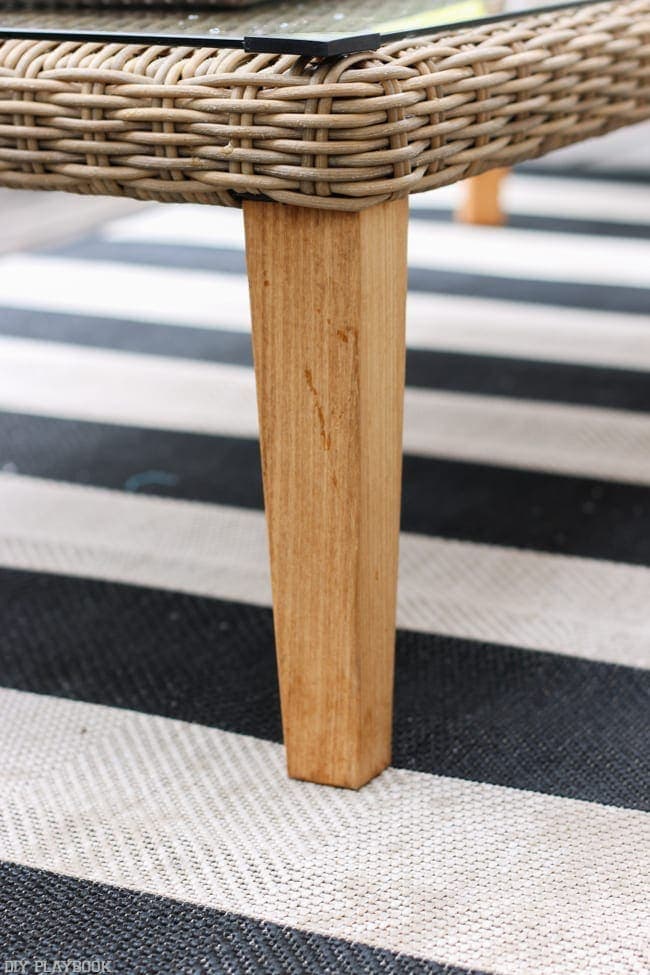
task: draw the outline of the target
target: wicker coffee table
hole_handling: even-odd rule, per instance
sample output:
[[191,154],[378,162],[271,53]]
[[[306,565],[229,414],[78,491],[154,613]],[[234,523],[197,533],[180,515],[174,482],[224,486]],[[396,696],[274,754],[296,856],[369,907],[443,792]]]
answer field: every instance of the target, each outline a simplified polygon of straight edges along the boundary
[[650,0],[575,5],[531,14],[476,0],[439,5],[424,0],[265,4],[244,10],[216,11],[216,4],[164,4],[88,3],[0,5],[0,186],[244,207],[266,510],[269,530],[277,653],[289,774],[317,782],[358,788],[389,764],[400,492],[408,196],[522,160],[650,117]]

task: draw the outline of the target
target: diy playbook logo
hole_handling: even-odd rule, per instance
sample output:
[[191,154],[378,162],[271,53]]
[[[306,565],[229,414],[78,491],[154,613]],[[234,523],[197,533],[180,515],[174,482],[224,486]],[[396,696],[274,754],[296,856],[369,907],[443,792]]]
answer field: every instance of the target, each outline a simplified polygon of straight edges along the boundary
[[111,961],[102,959],[56,959],[32,958],[30,959],[5,959],[2,970],[3,975],[99,975],[112,973]]

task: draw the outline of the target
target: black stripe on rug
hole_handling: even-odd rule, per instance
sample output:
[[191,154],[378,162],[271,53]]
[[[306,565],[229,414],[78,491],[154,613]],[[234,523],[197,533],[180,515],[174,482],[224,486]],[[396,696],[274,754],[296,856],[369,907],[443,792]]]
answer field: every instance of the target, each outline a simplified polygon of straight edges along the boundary
[[[460,540],[650,565],[650,490],[647,486],[407,455],[403,459],[402,530]],[[259,446],[256,440],[75,421],[0,412],[0,469],[37,477],[120,490],[255,509],[263,507]]]
[[[409,348],[406,355],[406,383],[412,387],[468,392],[477,394],[650,412],[650,390],[649,373],[644,371],[476,354]],[[0,307],[0,335],[142,354],[253,367],[251,334],[234,331],[158,325],[144,322],[53,313]]]
[[0,862],[0,943],[3,951],[2,962],[20,959],[28,961],[26,973],[34,972],[33,960],[93,960],[111,963],[105,969],[116,975],[231,975],[262,972],[272,975],[351,975],[379,973],[390,975],[477,975],[481,974],[340,939],[320,935],[240,915],[139,892],[60,875],[15,864]]
[[[544,281],[410,267],[408,278],[409,291],[498,299],[528,303],[645,314],[650,310],[650,290],[642,287],[604,285],[580,282]],[[245,253],[237,248],[113,241],[90,238],[71,244],[38,250],[31,253],[84,260],[112,262],[196,271],[201,270],[229,274],[246,275]]]
[[540,304],[645,315],[650,311],[650,290],[640,287],[603,285],[579,282],[553,281],[541,281],[534,279],[501,277],[459,272],[438,271],[415,267],[409,269],[408,284],[409,291],[507,300],[521,303]]
[[408,349],[407,355],[406,377],[408,386],[504,397],[646,412],[650,412],[650,376],[648,372],[580,365],[567,363],[526,360],[514,358],[413,349]]
[[[393,764],[402,768],[633,808],[650,809],[650,725],[650,672],[572,657],[409,631],[398,631],[397,646]],[[0,684],[13,688],[151,713],[275,741],[281,737],[271,609],[148,588],[41,573],[0,569],[3,641],[0,650]]]
[[574,179],[578,181],[589,181],[608,182],[612,183],[611,190],[615,194],[617,183],[637,185],[645,187],[650,185],[650,176],[647,169],[589,167],[582,164],[568,166],[562,165],[550,165],[543,160],[534,160],[517,165],[514,170],[525,175],[534,175],[548,178],[552,180],[559,178],[563,179]]
[[162,325],[148,322],[99,316],[81,315],[0,306],[0,335],[18,338],[150,355],[248,366],[252,366],[252,349],[250,333],[225,329]]

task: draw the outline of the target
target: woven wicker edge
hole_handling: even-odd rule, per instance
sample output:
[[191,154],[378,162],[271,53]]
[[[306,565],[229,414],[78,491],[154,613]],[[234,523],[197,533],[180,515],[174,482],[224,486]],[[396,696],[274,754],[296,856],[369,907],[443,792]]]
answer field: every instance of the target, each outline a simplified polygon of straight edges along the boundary
[[239,51],[9,40],[0,45],[0,185],[235,206],[249,196],[297,205],[351,211],[460,180],[495,167],[507,166],[650,117],[650,0],[623,0],[563,10],[386,45],[376,52],[309,61],[289,55],[257,55]]

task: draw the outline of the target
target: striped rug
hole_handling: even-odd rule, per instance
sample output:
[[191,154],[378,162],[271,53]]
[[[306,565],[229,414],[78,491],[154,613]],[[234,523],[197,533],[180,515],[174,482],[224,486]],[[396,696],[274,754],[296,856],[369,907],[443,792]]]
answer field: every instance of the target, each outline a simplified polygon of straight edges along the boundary
[[240,214],[193,207],[145,207],[84,239],[0,259],[0,971],[110,971],[127,975],[404,973],[408,975],[648,975],[650,964],[650,199],[647,185],[607,174],[584,179],[532,168],[513,175],[506,187],[507,228],[467,228],[452,223],[453,188],[412,200],[405,446],[393,767],[357,794],[288,781],[283,766]]

